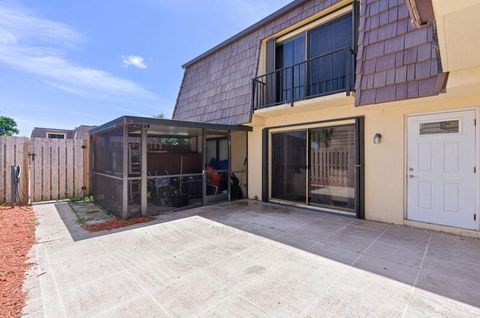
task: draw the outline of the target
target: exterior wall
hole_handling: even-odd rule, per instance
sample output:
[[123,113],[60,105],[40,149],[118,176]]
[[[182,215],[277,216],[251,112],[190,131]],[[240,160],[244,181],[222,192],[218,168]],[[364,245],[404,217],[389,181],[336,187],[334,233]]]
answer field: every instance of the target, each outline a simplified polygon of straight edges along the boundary
[[247,197],[247,168],[246,164],[247,154],[247,132],[242,132],[236,131],[231,133],[231,141],[232,167],[232,171],[236,176],[239,180],[242,191],[244,196]]
[[[405,0],[360,0],[360,12],[356,91],[353,97],[338,94],[295,103],[294,107],[286,105],[263,109],[251,114],[251,79],[265,70],[265,43],[268,39],[279,37],[297,28],[313,21],[351,2],[347,0],[301,1],[298,7],[266,23],[240,38],[187,65],[174,114],[174,119],[235,124],[247,123],[254,128],[248,135],[248,197],[254,199],[260,199],[262,195],[262,128],[359,116],[365,116],[365,217],[369,219],[401,224],[413,222],[405,220],[405,129],[406,115],[476,107],[480,107],[480,59],[476,53],[480,42],[471,40],[480,23],[478,16],[480,5],[477,0],[466,0],[459,5],[447,0],[441,0],[433,2],[438,36],[438,48],[433,24],[417,29],[411,25]],[[383,135],[382,144],[373,144],[373,136],[379,132]],[[441,71],[449,72],[447,86],[443,91],[447,75]]]
[[[309,105],[310,111],[298,112],[294,107],[272,117],[262,114],[265,118],[254,117],[254,131],[249,134],[249,198],[256,198],[261,199],[262,191],[262,182],[260,177],[262,173],[262,129],[266,127],[273,127],[281,125],[297,124],[356,116],[365,116],[365,215],[367,219],[399,224],[409,223],[405,219],[405,119],[407,115],[473,107],[480,107],[480,93],[476,95],[467,95],[447,94],[438,96],[398,102],[385,103],[372,106],[355,107],[352,99],[343,105],[327,108],[318,107],[320,98]],[[373,144],[373,137],[376,133],[381,133],[383,137],[381,144]]]
[[440,0],[433,1],[433,7],[436,21],[440,53],[442,57],[442,65],[444,71],[452,71],[480,66],[480,56],[478,53],[480,49],[480,41],[472,40],[477,38],[480,27],[480,2],[477,0],[464,0],[460,1]]

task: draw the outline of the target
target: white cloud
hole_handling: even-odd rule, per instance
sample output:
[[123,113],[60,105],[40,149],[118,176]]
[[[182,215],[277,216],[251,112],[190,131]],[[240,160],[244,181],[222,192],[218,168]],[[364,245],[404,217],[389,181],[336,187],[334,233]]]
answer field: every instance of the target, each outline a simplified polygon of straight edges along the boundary
[[66,56],[68,52],[67,49],[77,46],[83,37],[67,25],[36,16],[22,7],[8,7],[0,2],[0,62],[20,70],[34,74],[42,78],[53,86],[73,94],[105,94],[111,96],[129,96],[137,98],[158,98],[154,94],[134,82],[113,75],[102,70],[79,65],[69,60]]
[[126,56],[122,56],[122,67],[129,67],[130,65],[141,69],[146,69],[147,67],[145,63],[144,62],[144,58],[136,55],[130,55]]

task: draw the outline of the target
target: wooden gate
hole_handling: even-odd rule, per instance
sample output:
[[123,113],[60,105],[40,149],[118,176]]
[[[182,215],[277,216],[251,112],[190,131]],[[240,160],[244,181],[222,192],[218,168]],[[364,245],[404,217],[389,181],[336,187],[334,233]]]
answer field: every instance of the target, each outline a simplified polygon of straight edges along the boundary
[[20,165],[20,183],[18,189],[18,197],[21,203],[28,203],[28,186],[29,166],[28,162],[29,138],[23,137],[14,137],[0,136],[0,204],[5,203],[10,203],[12,195],[11,178],[11,165]]
[[47,201],[78,197],[88,194],[88,140],[82,140],[38,138],[12,137],[0,137],[0,203],[11,203],[11,179],[10,166],[17,164],[21,166],[20,182],[18,194],[20,203]]

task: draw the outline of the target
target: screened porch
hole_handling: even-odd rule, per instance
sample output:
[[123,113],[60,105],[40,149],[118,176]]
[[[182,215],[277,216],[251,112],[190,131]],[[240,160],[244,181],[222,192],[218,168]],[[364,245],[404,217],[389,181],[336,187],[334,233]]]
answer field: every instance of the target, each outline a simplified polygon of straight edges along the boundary
[[124,116],[98,127],[90,132],[90,176],[92,193],[97,203],[118,217],[125,219],[138,216],[157,215],[219,202],[241,199],[247,195],[247,136],[250,127],[147,118]]

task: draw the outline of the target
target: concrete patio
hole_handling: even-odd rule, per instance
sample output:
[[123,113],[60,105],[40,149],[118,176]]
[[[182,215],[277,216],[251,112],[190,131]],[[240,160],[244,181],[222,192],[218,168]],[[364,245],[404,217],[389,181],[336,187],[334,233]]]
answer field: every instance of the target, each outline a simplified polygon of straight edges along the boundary
[[159,217],[153,222],[107,233],[86,233],[75,222],[74,215],[66,203],[38,205],[34,206],[39,222],[37,230],[38,243],[32,251],[32,260],[38,263],[29,273],[26,283],[29,296],[24,312],[28,317],[300,317],[346,316],[351,317],[480,317],[480,241],[472,238],[462,238],[430,231],[366,221],[340,216],[248,201],[242,201],[180,212]]

